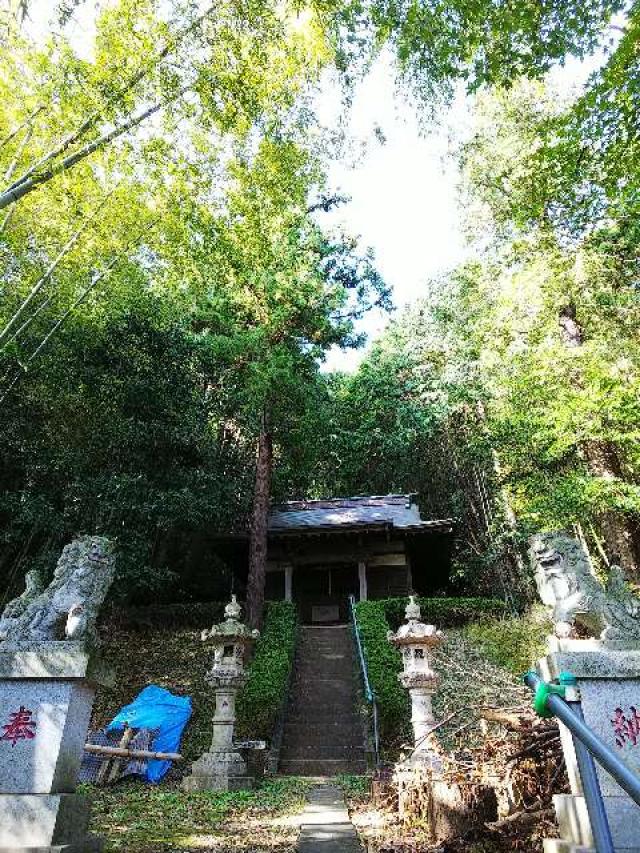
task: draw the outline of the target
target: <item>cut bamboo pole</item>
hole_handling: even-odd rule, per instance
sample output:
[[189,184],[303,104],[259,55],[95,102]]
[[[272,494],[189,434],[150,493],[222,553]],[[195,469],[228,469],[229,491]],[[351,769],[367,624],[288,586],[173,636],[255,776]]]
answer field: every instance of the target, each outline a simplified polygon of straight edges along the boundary
[[160,760],[181,761],[185,759],[181,754],[177,753],[154,752],[145,750],[130,749],[118,747],[111,747],[94,744],[85,744],[84,748],[86,752],[113,757],[128,758],[140,758],[152,760]]
[[[112,761],[110,770],[107,777],[107,782],[115,781],[119,777],[122,767],[122,762],[119,757],[115,757]],[[135,732],[133,728],[126,725],[121,739],[118,745],[119,748],[123,749],[127,749],[131,740],[134,736]]]

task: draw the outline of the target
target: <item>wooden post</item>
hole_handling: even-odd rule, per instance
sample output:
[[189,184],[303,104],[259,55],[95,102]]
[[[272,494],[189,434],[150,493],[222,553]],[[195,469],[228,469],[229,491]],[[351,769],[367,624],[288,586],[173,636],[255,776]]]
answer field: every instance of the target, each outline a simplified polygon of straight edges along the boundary
[[286,565],[284,570],[285,576],[285,590],[284,595],[285,601],[290,602],[292,601],[292,585],[293,565]]
[[367,601],[367,589],[366,566],[366,562],[362,561],[358,562],[359,586],[359,601]]

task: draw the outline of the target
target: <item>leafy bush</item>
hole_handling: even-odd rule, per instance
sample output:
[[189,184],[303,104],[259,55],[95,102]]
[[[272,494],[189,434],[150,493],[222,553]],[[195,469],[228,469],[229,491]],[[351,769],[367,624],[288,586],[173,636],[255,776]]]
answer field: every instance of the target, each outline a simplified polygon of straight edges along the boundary
[[490,621],[486,619],[466,626],[464,633],[474,645],[478,647],[484,657],[492,663],[507,669],[519,676],[531,667],[535,662],[546,653],[546,637],[551,631],[551,625],[547,617],[535,611],[519,617]]
[[238,698],[238,733],[242,736],[269,740],[272,736],[277,717],[285,698],[296,645],[297,623],[297,613],[294,604],[284,601],[274,601],[267,604],[263,630],[256,645],[255,654],[248,671],[248,681]]
[[[361,632],[371,685],[376,697],[379,712],[380,736],[383,750],[391,754],[404,742],[411,742],[410,712],[408,692],[402,688],[397,679],[397,675],[402,669],[401,654],[387,641],[387,633],[390,628],[395,629],[404,621],[404,613],[407,602],[406,598],[390,598],[378,600],[359,602],[356,606],[356,612]],[[473,629],[485,630],[485,637],[490,637],[498,648],[501,644],[500,633],[504,625],[507,632],[506,647],[511,647],[509,630],[515,631],[522,620],[504,620],[504,603],[498,600],[483,598],[419,598],[423,621],[435,624],[439,628],[454,628],[478,620],[482,620],[479,626],[473,624]],[[499,665],[510,666],[503,661],[496,660]],[[491,654],[487,650],[486,655],[491,660]],[[523,629],[522,640],[527,629]]]
[[[505,607],[504,602],[498,599],[476,597],[466,598],[421,598],[417,599],[421,609],[421,618],[424,622],[434,624],[439,628],[445,628],[458,627],[483,617],[499,618],[505,616]],[[405,619],[405,610],[408,600],[404,598],[390,598],[380,600],[387,620],[392,629],[396,630]]]
[[359,602],[356,606],[356,613],[361,633],[371,686],[376,698],[379,715],[380,737],[383,747],[388,750],[400,744],[407,736],[409,731],[409,706],[408,693],[400,685],[396,677],[402,668],[401,655],[387,640],[387,633],[390,627],[385,614],[385,600]]

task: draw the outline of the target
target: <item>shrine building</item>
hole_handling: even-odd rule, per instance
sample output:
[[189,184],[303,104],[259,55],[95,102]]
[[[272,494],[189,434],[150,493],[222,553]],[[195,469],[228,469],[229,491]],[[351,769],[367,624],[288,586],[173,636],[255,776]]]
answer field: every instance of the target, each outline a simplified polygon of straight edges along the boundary
[[358,600],[405,596],[411,591],[426,595],[444,591],[448,582],[453,526],[452,519],[422,520],[415,494],[368,496],[322,500],[294,501],[275,506],[269,515],[266,599],[286,599],[297,603],[302,621],[306,623],[334,623],[347,621],[348,616],[348,599],[351,594]]

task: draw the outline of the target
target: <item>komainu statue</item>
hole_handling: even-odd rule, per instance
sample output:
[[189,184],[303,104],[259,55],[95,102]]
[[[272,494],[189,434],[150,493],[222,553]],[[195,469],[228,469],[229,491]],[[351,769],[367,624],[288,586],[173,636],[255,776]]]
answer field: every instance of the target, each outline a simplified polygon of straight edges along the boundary
[[115,558],[110,540],[99,536],[83,536],[76,539],[64,548],[57,564],[51,584],[44,590],[38,585],[37,577],[31,572],[26,577],[27,588],[21,596],[8,603],[0,619],[0,639],[12,642],[70,640],[97,640],[96,624],[100,608],[112,583],[115,571]]
[[594,575],[588,553],[576,539],[563,532],[537,534],[531,541],[530,553],[535,573],[536,584],[542,602],[553,610],[554,629],[556,636],[563,638],[570,636],[576,622],[606,641],[633,643],[640,642],[640,599],[630,593],[619,566],[611,566],[606,587],[602,585]]

